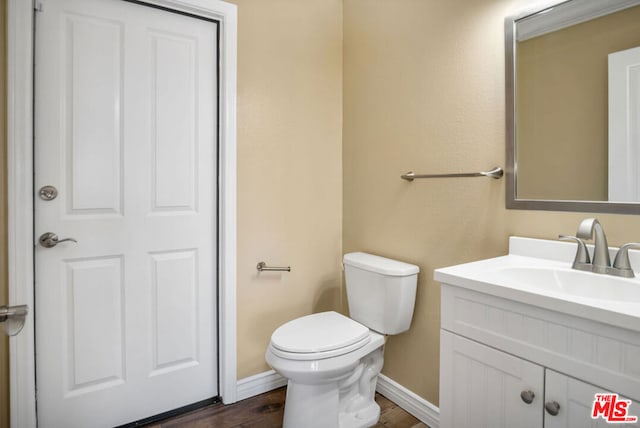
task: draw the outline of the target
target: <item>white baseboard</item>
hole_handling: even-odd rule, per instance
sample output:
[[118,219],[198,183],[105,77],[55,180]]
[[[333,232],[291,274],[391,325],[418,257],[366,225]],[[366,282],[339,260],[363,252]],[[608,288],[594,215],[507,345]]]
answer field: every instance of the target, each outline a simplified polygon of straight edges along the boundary
[[[384,375],[380,374],[378,378],[376,391],[392,401],[400,407],[420,420],[431,428],[439,428],[439,409],[435,406],[426,400]],[[259,374],[241,379],[237,383],[237,400],[240,401],[281,387],[287,385],[287,379],[272,370],[270,370]]]
[[265,372],[238,380],[237,385],[237,402],[278,388],[287,385],[287,380],[273,370],[270,370]]
[[439,408],[381,373],[378,378],[376,391],[381,394],[418,419],[427,425],[431,428],[439,428]]

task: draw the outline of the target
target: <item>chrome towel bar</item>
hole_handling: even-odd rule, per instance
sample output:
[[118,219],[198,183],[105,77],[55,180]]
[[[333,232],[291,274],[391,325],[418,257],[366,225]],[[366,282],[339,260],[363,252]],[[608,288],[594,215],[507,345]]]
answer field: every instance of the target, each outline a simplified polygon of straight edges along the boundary
[[268,267],[264,261],[257,263],[257,269],[259,272],[268,271],[282,271],[291,272],[291,268],[290,266],[284,267]]
[[499,179],[505,174],[501,167],[496,167],[488,171],[484,172],[484,171],[472,173],[461,173],[439,174],[417,174],[413,172],[408,172],[400,177],[403,179],[409,181],[413,181],[414,179],[427,178],[439,178],[462,177],[483,177],[481,176],[490,177],[495,179]]

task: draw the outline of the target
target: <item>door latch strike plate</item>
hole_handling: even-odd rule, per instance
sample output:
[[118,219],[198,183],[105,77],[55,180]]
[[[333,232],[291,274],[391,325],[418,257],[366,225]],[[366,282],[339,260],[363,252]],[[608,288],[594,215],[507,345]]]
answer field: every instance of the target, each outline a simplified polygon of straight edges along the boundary
[[43,10],[43,0],[34,0],[34,10],[38,12],[42,12]]

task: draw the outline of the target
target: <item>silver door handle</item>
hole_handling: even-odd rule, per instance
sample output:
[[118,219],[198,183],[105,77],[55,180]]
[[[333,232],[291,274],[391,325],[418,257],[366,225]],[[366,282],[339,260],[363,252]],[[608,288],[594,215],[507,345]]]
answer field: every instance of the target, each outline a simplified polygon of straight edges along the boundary
[[62,242],[69,242],[67,241],[78,243],[74,238],[59,239],[56,233],[48,232],[41,235],[39,239],[39,244],[46,248],[53,248],[58,244]]
[[21,331],[24,325],[26,317],[29,311],[28,305],[19,305],[17,306],[0,306],[0,323],[4,323],[4,331],[9,336],[15,336]]

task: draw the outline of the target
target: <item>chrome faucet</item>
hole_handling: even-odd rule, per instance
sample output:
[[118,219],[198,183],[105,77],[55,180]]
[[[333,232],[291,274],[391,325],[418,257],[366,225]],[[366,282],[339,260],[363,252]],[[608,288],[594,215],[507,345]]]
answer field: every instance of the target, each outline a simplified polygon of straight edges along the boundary
[[576,233],[576,237],[582,239],[592,239],[595,233],[594,251],[591,264],[592,264],[592,272],[602,274],[609,273],[608,271],[611,266],[608,245],[604,231],[599,221],[595,218],[587,218],[581,222]]
[[[632,278],[635,276],[629,260],[628,250],[631,248],[640,248],[640,243],[629,243],[620,247],[614,260],[613,267],[611,264],[606,236],[602,226],[596,218],[587,218],[581,222],[575,236],[560,235],[558,239],[568,241],[575,241],[577,244],[577,252],[572,267],[574,269],[589,271],[596,273]],[[583,240],[593,238],[595,233],[593,257],[590,259],[588,250]]]

